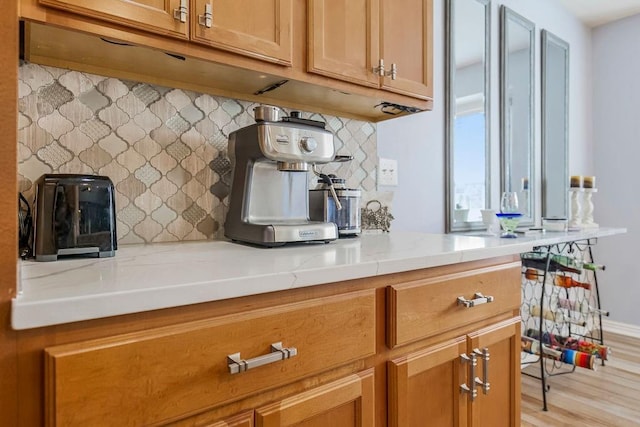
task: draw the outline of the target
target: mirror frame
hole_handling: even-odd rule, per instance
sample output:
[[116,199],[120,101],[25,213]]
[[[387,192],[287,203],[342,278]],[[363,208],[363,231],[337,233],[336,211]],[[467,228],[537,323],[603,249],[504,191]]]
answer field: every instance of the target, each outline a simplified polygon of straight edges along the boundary
[[[551,215],[555,217],[563,217],[568,219],[569,213],[569,198],[568,194],[569,184],[569,110],[570,66],[570,49],[568,43],[546,30],[541,30],[541,129],[542,157],[542,181],[541,185],[542,195],[541,199],[542,217],[549,217],[549,202],[548,198],[550,194],[549,187],[565,189],[562,193],[563,201],[563,215]],[[550,148],[551,142],[558,140],[551,138],[547,120],[547,114],[549,98],[547,86],[551,66],[548,54],[550,45],[564,50],[564,133],[563,138],[564,169],[561,182],[551,182],[549,171],[553,162],[548,157],[552,152]],[[552,150],[555,154],[558,150]]]
[[491,204],[491,131],[491,111],[490,107],[491,87],[490,83],[491,61],[491,0],[446,0],[445,5],[445,145],[445,163],[447,171],[445,178],[445,228],[447,233],[461,231],[478,230],[485,229],[481,221],[468,223],[462,226],[454,226],[454,206],[455,200],[454,193],[454,161],[453,157],[454,147],[454,131],[456,107],[455,91],[454,91],[456,67],[455,60],[455,36],[454,32],[455,14],[453,5],[455,1],[470,1],[475,2],[484,7],[484,82],[483,89],[484,93],[485,131],[485,197],[486,203]]
[[535,183],[535,68],[535,24],[502,4],[500,11],[500,125],[501,171],[501,193],[510,188],[507,181],[513,179],[510,175],[511,166],[508,162],[507,150],[511,150],[507,140],[507,126],[506,122],[507,108],[507,94],[508,84],[507,77],[509,69],[508,59],[508,40],[509,36],[508,23],[513,23],[519,25],[529,33],[529,65],[528,63],[530,85],[529,94],[529,107],[530,113],[528,119],[530,132],[528,136],[529,146],[527,150],[529,157],[528,165],[529,169],[528,186],[528,203],[530,216],[523,216],[520,225],[525,226],[534,225],[536,216],[535,205],[536,188]]

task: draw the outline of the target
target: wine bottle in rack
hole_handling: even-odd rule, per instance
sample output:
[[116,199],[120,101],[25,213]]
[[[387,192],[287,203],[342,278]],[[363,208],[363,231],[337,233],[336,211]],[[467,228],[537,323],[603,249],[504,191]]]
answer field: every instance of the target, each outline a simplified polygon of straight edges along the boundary
[[599,314],[605,316],[609,316],[609,311],[600,309],[589,305],[588,301],[577,301],[564,298],[558,298],[558,307],[568,310],[585,314]]
[[581,282],[574,279],[570,276],[557,274],[554,279],[554,285],[565,288],[572,288],[577,287],[582,288],[587,290],[591,290],[591,284],[589,283]]
[[[556,323],[570,323],[579,326],[585,326],[586,322],[566,316],[560,312],[554,312],[547,309],[542,309],[542,318],[552,321]],[[530,314],[533,316],[540,316],[540,306],[534,305],[530,309]]]
[[537,340],[540,340],[542,344],[557,349],[569,349],[583,352],[600,357],[601,359],[606,360],[611,353],[611,348],[605,345],[592,342],[582,339],[569,336],[565,336],[557,335],[552,333],[544,332],[541,339],[538,330],[530,328],[525,331],[524,336]]
[[[526,254],[521,258],[522,262],[522,265],[528,268],[534,268],[543,271],[545,271],[547,267],[547,254],[531,252]],[[554,259],[555,255],[552,255],[548,265],[548,271],[556,271],[579,274],[583,271],[579,268],[563,264]]]
[[607,269],[606,268],[605,265],[592,263],[590,262],[584,262],[586,263],[582,263],[582,268],[585,269],[592,271],[603,270]]
[[543,277],[543,272],[535,268],[529,268],[526,268],[524,275],[527,280],[536,280],[539,278]]
[[[553,312],[547,309],[543,309],[545,310],[542,310],[542,317],[547,320],[553,321],[554,322],[558,321],[562,321],[563,317],[562,313]],[[540,306],[535,305],[530,307],[530,314],[533,316],[540,316]]]
[[552,255],[552,261],[556,262],[564,266],[574,268],[579,270],[584,269],[592,271],[605,270],[605,266],[600,264],[596,264],[591,262],[585,262],[566,255]]
[[546,345],[542,344],[539,340],[526,336],[521,336],[521,350],[531,354],[540,355],[557,360],[561,360],[562,352],[559,350],[553,349]]
[[528,336],[521,336],[521,351],[542,356],[563,362],[568,364],[595,370],[597,366],[595,362],[597,357],[600,356],[566,348],[550,346],[542,340],[542,342],[535,338]]

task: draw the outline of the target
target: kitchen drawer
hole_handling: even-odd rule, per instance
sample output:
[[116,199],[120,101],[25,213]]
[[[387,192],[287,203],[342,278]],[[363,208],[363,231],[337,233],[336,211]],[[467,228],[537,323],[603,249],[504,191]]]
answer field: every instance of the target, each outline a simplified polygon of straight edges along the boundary
[[[45,396],[48,425],[148,425],[170,420],[294,381],[300,378],[375,354],[375,290],[367,290],[215,318],[95,340],[50,347],[45,350]],[[238,352],[241,359],[250,360],[270,353],[272,343],[280,343],[285,348],[296,348],[296,355],[235,374],[230,373],[228,356]]]
[[[510,263],[497,266],[389,286],[387,290],[387,344],[391,348],[425,338],[519,308],[521,296],[520,291],[520,263]],[[494,297],[492,302],[466,307],[458,303],[458,296],[472,301],[476,293]]]

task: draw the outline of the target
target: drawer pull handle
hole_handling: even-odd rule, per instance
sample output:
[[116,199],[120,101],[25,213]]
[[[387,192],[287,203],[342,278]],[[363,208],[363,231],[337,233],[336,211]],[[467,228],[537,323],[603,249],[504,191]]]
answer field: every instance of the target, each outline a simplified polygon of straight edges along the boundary
[[281,342],[271,344],[271,352],[268,354],[256,357],[252,359],[244,360],[240,358],[240,353],[236,353],[228,355],[227,359],[229,371],[230,374],[236,374],[242,372],[261,366],[290,358],[297,355],[297,350],[295,347],[283,348]]
[[466,383],[460,384],[460,389],[461,393],[468,393],[472,402],[474,401],[475,397],[477,397],[477,390],[473,384],[475,376],[475,368],[477,365],[477,355],[473,352],[469,355],[463,353],[460,356],[462,363],[469,363],[469,378],[472,384],[470,388]]
[[485,395],[489,393],[490,388],[490,384],[488,380],[488,374],[490,354],[489,353],[488,348],[483,348],[482,351],[476,348],[473,353],[480,357],[483,361],[483,379],[477,378],[477,376],[474,380],[475,385],[481,387]]
[[474,293],[474,299],[470,300],[465,299],[462,295],[457,298],[457,305],[462,305],[467,308],[482,304],[489,303],[494,301],[494,296],[485,296],[479,292]]

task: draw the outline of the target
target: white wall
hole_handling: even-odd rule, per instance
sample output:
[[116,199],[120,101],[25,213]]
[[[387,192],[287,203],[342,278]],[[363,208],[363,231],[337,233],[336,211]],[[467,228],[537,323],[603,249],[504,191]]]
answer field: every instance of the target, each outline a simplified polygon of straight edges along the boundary
[[[378,125],[378,156],[398,159],[399,185],[394,190],[392,230],[411,230],[429,232],[444,232],[445,172],[444,121],[444,0],[434,0],[434,107],[433,111],[383,122]],[[494,193],[492,198],[497,205],[499,181],[499,92],[498,67],[499,5],[504,4],[536,24],[536,56],[535,79],[536,83],[535,140],[538,154],[535,181],[540,186],[540,30],[545,29],[568,42],[571,46],[570,129],[570,173],[581,175],[595,174],[592,155],[591,100],[591,41],[590,30],[581,23],[555,0],[524,1],[520,0],[493,0],[491,5],[492,15],[491,80],[491,135],[493,164],[492,170]],[[540,198],[535,204],[540,210]]]
[[594,215],[597,223],[624,226],[629,230],[627,234],[599,240],[597,251],[598,259],[608,267],[599,277],[602,306],[611,310],[611,320],[640,326],[640,311],[637,306],[640,299],[640,275],[637,269],[640,235],[640,182],[636,176],[639,168],[640,148],[640,14],[594,29],[593,34],[593,101],[595,172],[598,192],[594,197]]
[[434,110],[388,121],[378,125],[378,156],[398,160],[398,187],[389,187],[394,193],[391,211],[395,218],[391,225],[391,231],[418,231],[440,233],[444,232],[444,212],[445,208],[444,185],[444,129],[440,121],[444,120],[443,111],[444,105],[440,102],[434,105]]

